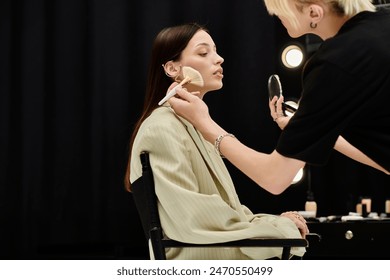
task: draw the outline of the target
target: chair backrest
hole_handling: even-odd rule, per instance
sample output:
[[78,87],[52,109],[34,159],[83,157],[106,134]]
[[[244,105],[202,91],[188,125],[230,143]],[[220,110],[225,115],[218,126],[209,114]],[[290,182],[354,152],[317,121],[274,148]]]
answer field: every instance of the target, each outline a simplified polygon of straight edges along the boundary
[[158,214],[157,203],[157,199],[155,194],[155,190],[152,170],[151,170],[148,153],[143,153],[140,155],[142,167],[142,176],[132,183],[132,190],[133,196],[138,212],[140,216],[145,236],[148,240],[151,237],[149,232],[151,228],[158,227],[160,226],[160,222]]
[[154,258],[159,259],[166,259],[165,254],[165,250],[161,243],[162,237],[163,236],[162,229],[158,212],[157,199],[155,192],[155,188],[152,169],[151,168],[149,158],[149,153],[143,151],[140,156],[142,167],[142,176],[132,183],[132,190],[133,196],[141,221],[146,239],[152,243]]

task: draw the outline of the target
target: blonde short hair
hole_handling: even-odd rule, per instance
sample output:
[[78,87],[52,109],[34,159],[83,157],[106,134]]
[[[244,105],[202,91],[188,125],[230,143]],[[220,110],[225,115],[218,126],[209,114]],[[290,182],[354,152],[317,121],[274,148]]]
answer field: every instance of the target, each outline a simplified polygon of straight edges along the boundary
[[322,3],[330,7],[331,11],[342,16],[347,16],[351,17],[362,11],[375,11],[376,9],[371,0],[264,0],[265,5],[269,14],[271,15],[282,16],[287,18],[296,28],[299,24],[294,14],[289,5],[289,1],[293,1],[296,6],[298,10],[302,10],[302,8],[306,5]]

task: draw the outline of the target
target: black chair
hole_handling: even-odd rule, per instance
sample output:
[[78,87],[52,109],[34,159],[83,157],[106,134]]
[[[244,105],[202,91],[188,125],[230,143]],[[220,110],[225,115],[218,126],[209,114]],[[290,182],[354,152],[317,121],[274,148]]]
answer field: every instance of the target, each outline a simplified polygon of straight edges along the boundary
[[180,247],[283,247],[282,259],[290,259],[290,252],[292,247],[308,247],[308,240],[301,238],[288,238],[284,239],[274,238],[267,238],[245,239],[228,242],[209,244],[199,244],[185,243],[169,239],[163,237],[162,229],[159,217],[152,169],[150,165],[149,156],[149,152],[143,152],[140,156],[142,167],[142,176],[132,183],[132,192],[136,207],[138,211],[146,238],[148,242],[150,240],[155,260],[166,260],[165,248]]

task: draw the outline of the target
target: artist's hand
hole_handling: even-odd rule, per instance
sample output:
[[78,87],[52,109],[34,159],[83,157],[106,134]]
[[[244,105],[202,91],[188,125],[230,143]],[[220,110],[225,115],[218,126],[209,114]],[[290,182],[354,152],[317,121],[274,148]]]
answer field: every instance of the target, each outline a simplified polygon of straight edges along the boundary
[[306,236],[309,232],[308,226],[307,226],[305,218],[297,212],[295,211],[288,211],[283,213],[282,212],[281,216],[286,217],[292,220],[300,231],[302,237],[305,238]]
[[283,105],[284,97],[282,96],[281,95],[279,99],[277,96],[274,96],[272,100],[269,103],[270,112],[271,116],[281,129],[283,130],[284,128],[288,123],[291,117],[286,115],[283,109]]
[[177,94],[168,101],[171,107],[175,112],[178,115],[184,118],[193,124],[198,129],[210,122],[213,122],[210,117],[208,108],[204,101],[197,96],[193,93],[188,92],[185,88],[179,88],[176,92]]

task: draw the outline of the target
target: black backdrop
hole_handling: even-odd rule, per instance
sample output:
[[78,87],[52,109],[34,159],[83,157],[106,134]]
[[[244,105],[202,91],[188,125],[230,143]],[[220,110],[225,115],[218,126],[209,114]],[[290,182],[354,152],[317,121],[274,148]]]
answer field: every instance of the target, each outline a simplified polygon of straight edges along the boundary
[[[143,102],[146,70],[152,40],[158,31],[165,26],[191,21],[205,24],[210,30],[220,53],[224,58],[224,89],[206,96],[213,117],[243,142],[260,151],[271,152],[280,133],[268,114],[266,83],[268,76],[278,70],[277,42],[288,40],[284,31],[275,19],[267,15],[261,0],[234,1],[230,0],[165,0],[161,1],[149,0],[138,1],[120,0],[1,0],[0,6],[0,256],[4,259],[42,259],[117,258],[140,259],[147,257],[145,241],[131,195],[124,191],[122,182],[127,158],[127,143]],[[373,210],[383,211],[384,199],[389,193],[389,178],[335,154],[328,166],[312,169],[312,185],[319,207],[319,214],[326,215],[351,211],[359,195],[371,195],[379,198],[373,202]],[[303,184],[292,187],[280,196],[267,194],[227,162],[242,201],[256,212],[280,213],[285,210],[303,210],[307,186]]]

